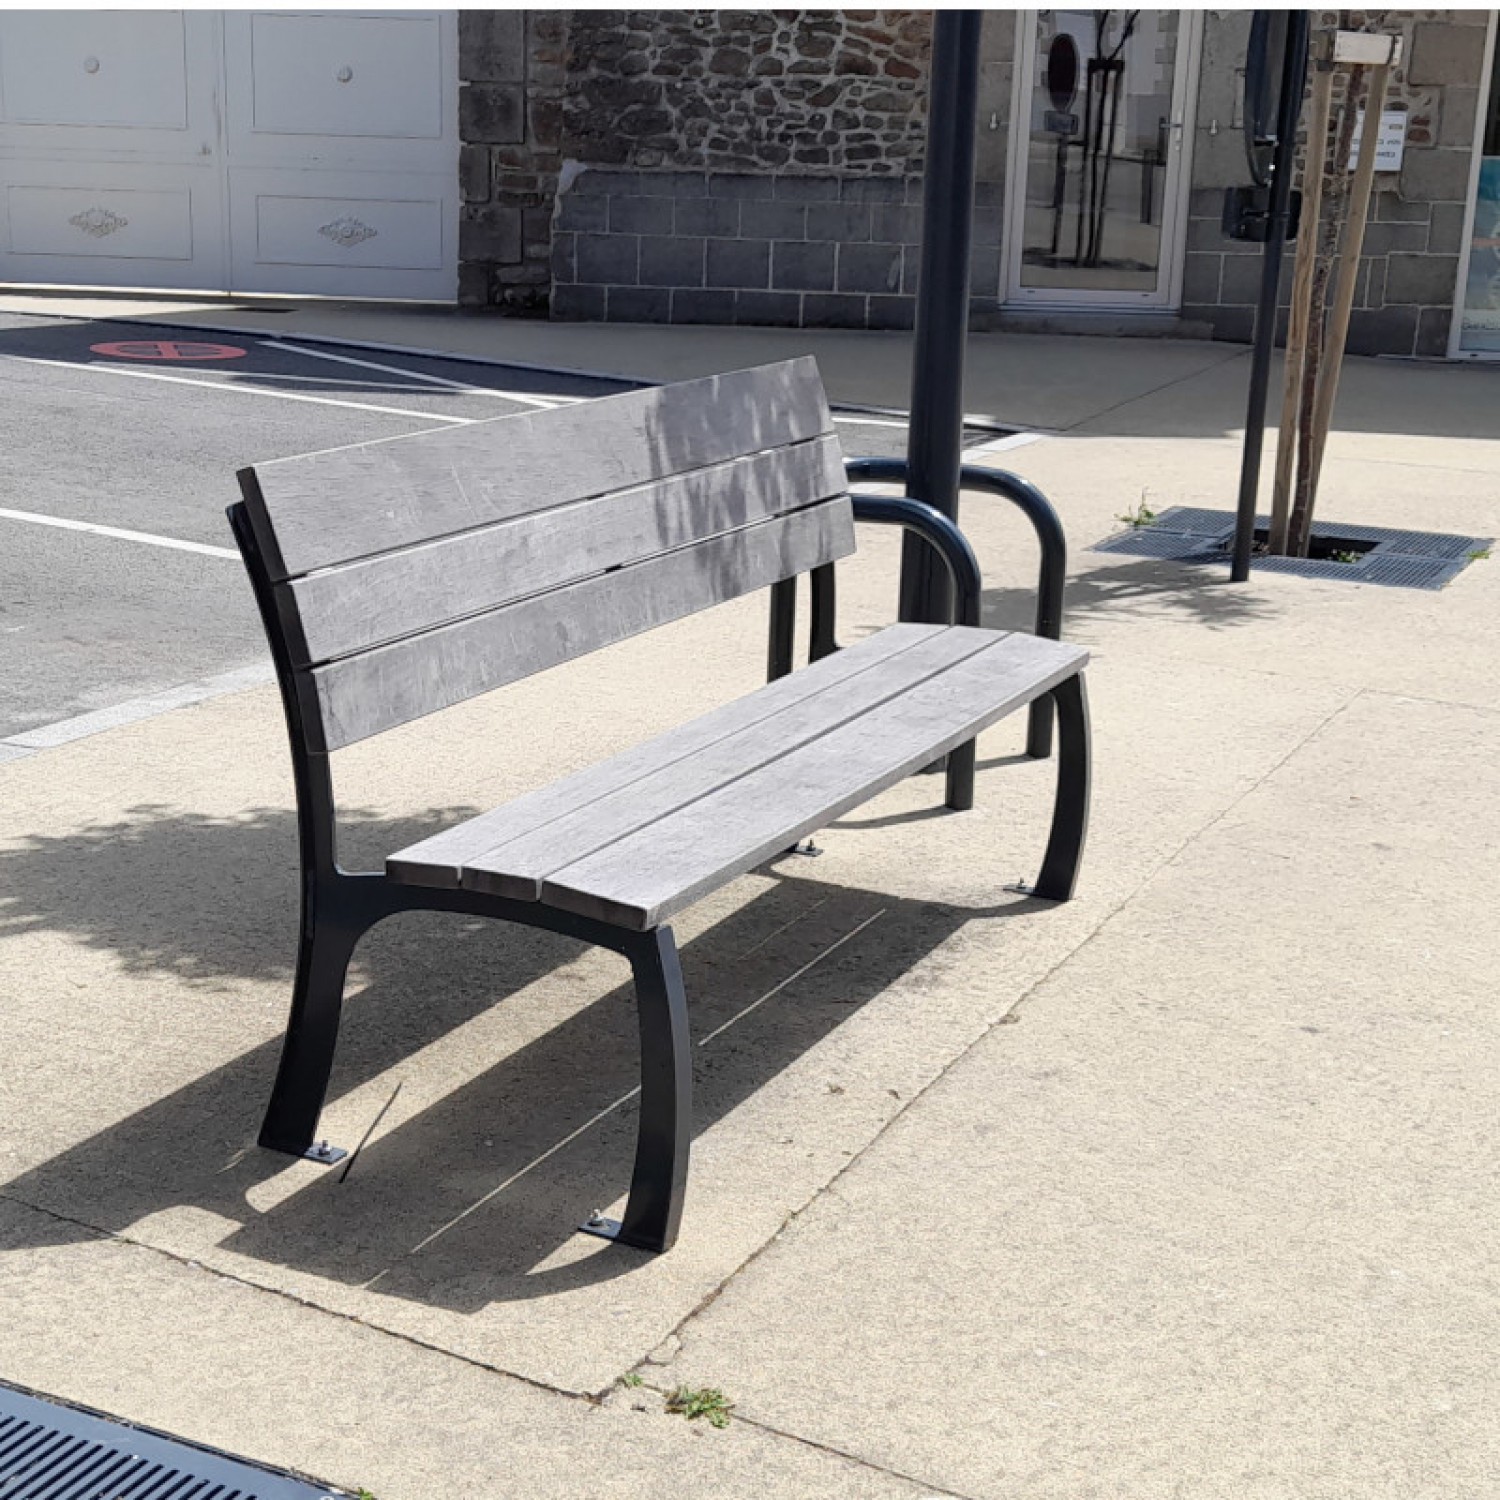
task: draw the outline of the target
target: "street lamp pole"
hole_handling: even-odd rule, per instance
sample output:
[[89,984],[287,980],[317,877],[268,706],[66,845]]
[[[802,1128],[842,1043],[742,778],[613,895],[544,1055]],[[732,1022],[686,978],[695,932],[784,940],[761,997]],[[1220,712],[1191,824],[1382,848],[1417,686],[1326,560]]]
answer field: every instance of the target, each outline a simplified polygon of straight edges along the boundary
[[[908,447],[908,492],[951,518],[957,519],[962,441],[964,359],[967,337],[975,166],[975,137],[982,10],[945,10],[934,13],[920,270],[916,307]],[[951,607],[951,584],[936,552],[922,540],[908,533],[903,545],[900,593],[900,619],[923,622],[948,621]]]

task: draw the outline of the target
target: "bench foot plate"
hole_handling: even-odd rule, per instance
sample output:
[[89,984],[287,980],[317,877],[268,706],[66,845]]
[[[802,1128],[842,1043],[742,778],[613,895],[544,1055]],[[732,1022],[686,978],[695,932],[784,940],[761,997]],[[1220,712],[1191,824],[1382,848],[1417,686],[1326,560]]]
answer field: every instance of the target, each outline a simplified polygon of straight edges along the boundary
[[618,1238],[622,1226],[620,1220],[596,1214],[579,1225],[579,1231],[605,1239],[614,1240]]
[[638,1250],[649,1250],[653,1256],[659,1256],[666,1247],[655,1242],[632,1238],[624,1233],[624,1225],[601,1214],[591,1214],[579,1227],[579,1234],[596,1236],[600,1239],[612,1239],[616,1245],[631,1245]]
[[326,1166],[332,1166],[345,1158],[349,1154],[346,1150],[323,1141],[316,1143],[300,1153],[301,1158]]

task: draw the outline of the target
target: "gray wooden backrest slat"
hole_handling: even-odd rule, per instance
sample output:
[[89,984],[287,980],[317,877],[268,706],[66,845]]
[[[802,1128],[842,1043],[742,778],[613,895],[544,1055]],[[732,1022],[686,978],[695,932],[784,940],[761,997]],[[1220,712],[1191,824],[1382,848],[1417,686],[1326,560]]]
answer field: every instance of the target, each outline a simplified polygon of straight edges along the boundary
[[316,721],[321,721],[323,748],[332,750],[565,661],[847,555],[854,551],[852,508],[846,498],[828,501],[542,593],[503,607],[323,665],[303,675],[315,691]]
[[298,665],[318,664],[416,634],[551,589],[844,493],[848,487],[837,438],[824,436],[609,494],[530,513],[479,529],[321,571],[275,586],[291,596],[292,660]]
[[274,581],[484,526],[536,510],[647,483],[747,454],[803,442],[833,430],[814,359],[803,359],[536,412],[270,462],[240,472],[249,516],[269,577]]
[[310,748],[332,750],[635,634],[846,556],[854,550],[852,510],[832,421],[813,359],[803,359],[584,403],[269,463],[240,473],[244,505],[267,578]]

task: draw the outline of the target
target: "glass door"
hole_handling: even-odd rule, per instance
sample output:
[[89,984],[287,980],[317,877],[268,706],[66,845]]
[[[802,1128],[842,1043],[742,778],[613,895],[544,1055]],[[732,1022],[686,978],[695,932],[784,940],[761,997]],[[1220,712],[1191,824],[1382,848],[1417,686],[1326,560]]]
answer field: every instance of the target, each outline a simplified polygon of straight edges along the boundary
[[1180,302],[1185,142],[1202,15],[1177,11],[1080,10],[1021,12],[1007,202],[1005,294],[1011,304],[1160,308]]
[[1464,275],[1459,285],[1459,313],[1455,326],[1455,354],[1486,358],[1500,357],[1500,29],[1492,18],[1488,79],[1480,136],[1477,145],[1477,169],[1471,202]]

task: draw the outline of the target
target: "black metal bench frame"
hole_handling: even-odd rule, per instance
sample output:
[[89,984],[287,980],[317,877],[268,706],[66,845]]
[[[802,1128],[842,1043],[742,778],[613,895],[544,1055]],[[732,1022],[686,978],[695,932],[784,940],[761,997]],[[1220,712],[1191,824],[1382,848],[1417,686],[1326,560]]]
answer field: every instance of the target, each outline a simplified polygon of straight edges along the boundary
[[[270,645],[286,717],[296,793],[301,872],[300,933],[292,1006],[280,1063],[258,1144],[330,1165],[347,1153],[314,1139],[332,1067],[347,969],[357,942],[371,927],[397,913],[422,910],[497,918],[551,931],[619,953],[630,962],[637,998],[642,1080],[637,1146],[628,1199],[621,1221],[593,1218],[580,1228],[657,1253],[672,1247],[683,1210],[691,1133],[691,1054],[686,996],[674,936],[668,924],[638,932],[543,904],[463,889],[444,889],[400,883],[383,873],[346,871],[338,864],[335,802],[329,751],[313,748],[287,644],[288,625],[243,501],[228,510]],[[1083,678],[1076,674],[1051,691],[1061,730],[1054,821],[1034,894],[1061,902],[1072,896],[1087,827],[1090,772],[1089,727]],[[943,560],[953,581],[954,624],[979,624],[981,572],[967,540],[951,520],[916,499],[852,494],[854,520],[903,527],[929,542]],[[1044,548],[1038,626],[1055,639],[1061,623],[1062,530],[1048,502],[1023,482],[985,470],[965,469],[964,483],[1018,500],[1036,526]],[[812,569],[812,654],[815,659],[835,651],[833,564]],[[789,669],[794,578],[772,585],[770,676]],[[945,803],[951,810],[969,809],[974,799],[975,745],[972,740],[947,756]],[[850,479],[901,482],[905,468],[885,459],[850,461]],[[1031,745],[1037,747],[1041,698],[1032,704]]]

